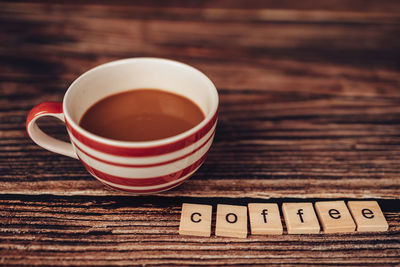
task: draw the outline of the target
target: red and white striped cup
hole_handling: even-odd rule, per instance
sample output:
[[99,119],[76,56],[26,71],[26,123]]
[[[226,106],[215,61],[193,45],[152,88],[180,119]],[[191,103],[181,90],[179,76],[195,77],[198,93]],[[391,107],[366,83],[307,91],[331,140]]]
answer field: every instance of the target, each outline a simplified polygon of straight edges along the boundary
[[[213,83],[200,71],[188,65],[174,61],[156,58],[134,58],[120,60],[101,65],[88,71],[75,80],[68,89],[62,102],[44,102],[34,107],[30,112],[27,118],[26,126],[28,134],[35,143],[50,151],[79,159],[90,173],[101,182],[113,188],[140,194],[148,194],[167,190],[180,184],[189,178],[200,166],[204,161],[213,140],[217,121],[218,103],[218,93]],[[134,142],[118,141],[101,137],[91,133],[80,127],[78,123],[86,110],[93,104],[99,100],[110,95],[136,88],[156,88],[187,97],[197,104],[206,115],[204,120],[193,128],[175,136],[154,141]],[[37,125],[36,120],[44,116],[53,116],[65,122],[71,143],[60,141],[44,133]]]

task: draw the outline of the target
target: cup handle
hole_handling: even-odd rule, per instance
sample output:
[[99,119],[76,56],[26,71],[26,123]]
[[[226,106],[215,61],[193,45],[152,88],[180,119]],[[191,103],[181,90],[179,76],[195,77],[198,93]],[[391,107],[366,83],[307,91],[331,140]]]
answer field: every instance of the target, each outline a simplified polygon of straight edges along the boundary
[[63,111],[62,104],[61,102],[44,102],[37,105],[29,112],[26,123],[26,129],[31,139],[38,145],[50,151],[67,156],[78,159],[76,154],[71,143],[66,142],[58,140],[48,135],[41,130],[37,125],[36,120],[42,117],[46,116],[50,116],[55,117],[59,119],[65,123]]

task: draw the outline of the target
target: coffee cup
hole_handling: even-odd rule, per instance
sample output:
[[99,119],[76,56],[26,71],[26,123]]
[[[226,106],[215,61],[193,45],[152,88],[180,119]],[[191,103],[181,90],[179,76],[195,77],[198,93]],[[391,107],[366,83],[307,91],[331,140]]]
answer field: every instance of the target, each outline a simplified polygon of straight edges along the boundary
[[[115,61],[98,66],[81,75],[70,86],[64,95],[63,102],[44,102],[34,107],[28,115],[26,123],[27,132],[33,141],[40,146],[50,151],[80,160],[91,175],[104,184],[112,188],[137,194],[150,194],[167,190],[179,185],[189,178],[203,163],[213,141],[217,120],[219,100],[217,90],[208,77],[198,70],[188,65],[171,60],[156,58],[132,58]],[[79,123],[86,110],[92,105],[105,97],[136,88],[158,88],[187,98],[197,104],[206,117],[193,128],[171,137],[150,141],[144,141],[136,142],[113,140],[96,135],[82,128]],[[37,124],[37,120],[45,116],[56,117],[65,123],[70,140],[70,143],[55,139],[42,131]]]

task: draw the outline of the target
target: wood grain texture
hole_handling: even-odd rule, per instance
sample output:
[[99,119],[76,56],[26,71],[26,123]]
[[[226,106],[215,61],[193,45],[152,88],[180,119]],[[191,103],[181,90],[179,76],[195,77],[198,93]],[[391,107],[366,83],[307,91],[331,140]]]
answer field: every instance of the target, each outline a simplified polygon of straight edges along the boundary
[[207,198],[194,200],[214,205],[212,237],[191,237],[178,235],[181,202],[193,202],[193,198],[115,197],[64,197],[42,196],[35,198],[18,195],[6,195],[1,197],[0,204],[1,213],[0,222],[2,229],[0,246],[2,250],[3,263],[19,265],[28,263],[46,265],[87,265],[154,264],[177,265],[190,264],[200,265],[223,264],[281,264],[296,265],[315,264],[354,265],[388,265],[397,262],[400,247],[399,240],[400,226],[398,201],[385,201],[380,203],[390,226],[389,231],[376,234],[363,233],[326,235],[322,234],[312,235],[289,235],[284,230],[284,235],[272,236],[257,236],[251,235],[246,239],[215,237],[215,203],[246,204],[248,199],[236,199],[232,200]]
[[[266,264],[279,265],[373,265],[384,266],[400,264],[400,177],[400,4],[396,1],[293,1],[229,1],[225,0],[205,1],[78,1],[0,1],[0,264],[7,265],[201,265],[224,264],[235,265]],[[163,57],[183,61],[205,72],[217,86],[220,96],[220,115],[215,140],[206,162],[191,179],[178,188],[149,197],[135,197],[106,188],[91,177],[78,161],[48,152],[35,145],[25,133],[25,117],[33,106],[43,101],[60,101],[71,82],[88,69],[111,60],[138,56]],[[218,203],[242,205],[252,202],[268,202],[337,200],[377,199],[389,223],[388,232],[321,235],[250,236],[246,239],[185,237],[177,235],[182,202],[210,204],[215,208]],[[66,141],[66,132],[60,122],[50,119],[42,119],[39,124],[49,133]]]

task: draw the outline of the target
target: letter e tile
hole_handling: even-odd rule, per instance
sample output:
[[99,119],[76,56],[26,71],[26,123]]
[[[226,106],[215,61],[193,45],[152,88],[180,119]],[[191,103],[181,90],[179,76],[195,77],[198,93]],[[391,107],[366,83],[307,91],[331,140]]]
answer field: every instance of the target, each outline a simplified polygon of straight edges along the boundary
[[347,204],[354,219],[357,225],[357,231],[362,232],[368,232],[387,231],[389,227],[387,222],[377,202],[375,201],[349,201]]
[[344,201],[326,201],[322,202],[315,202],[315,208],[322,225],[324,233],[338,233],[355,232],[355,224],[349,211],[346,206]]

